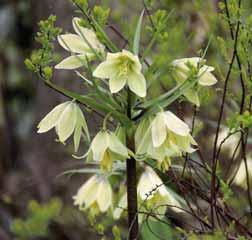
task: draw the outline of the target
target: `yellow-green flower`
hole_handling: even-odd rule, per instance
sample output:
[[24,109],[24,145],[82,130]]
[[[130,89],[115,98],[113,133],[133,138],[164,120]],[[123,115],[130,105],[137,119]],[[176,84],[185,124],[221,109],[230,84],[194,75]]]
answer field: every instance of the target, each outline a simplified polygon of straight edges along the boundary
[[180,210],[181,205],[175,197],[169,192],[167,188],[159,177],[151,167],[145,167],[145,171],[142,174],[139,180],[137,188],[139,199],[141,203],[141,201],[146,202],[145,207],[148,209],[155,209],[155,207],[157,207],[156,209],[161,216],[165,213],[168,206],[170,205],[170,206],[173,210],[177,212],[181,212],[181,208]]
[[129,86],[130,90],[140,97],[146,97],[146,82],[145,78],[141,72],[142,66],[139,60],[138,56],[137,56],[126,50],[122,50],[122,52],[114,53],[108,53],[106,60],[99,65],[93,73],[93,76],[98,78],[109,79],[109,85],[111,93],[116,93],[120,91],[126,84]]
[[198,145],[190,134],[190,130],[186,123],[185,123],[170,111],[165,112],[159,112],[152,121],[145,121],[145,123],[140,125],[136,133],[137,153],[138,155],[142,155],[147,154],[147,156],[154,159],[158,161],[158,166],[163,170],[167,170],[170,165],[170,157],[181,156],[182,153],[191,153],[196,150],[190,146],[193,145]]
[[109,131],[100,131],[95,137],[92,142],[90,148],[88,152],[88,159],[100,163],[102,169],[105,170],[110,171],[112,168],[113,162],[117,160],[124,160],[129,157],[128,156],[128,152],[127,148],[123,145],[115,134]]
[[85,210],[89,208],[93,208],[97,209],[97,207],[100,212],[106,212],[112,205],[112,189],[110,184],[108,180],[104,176],[94,175],[85,183],[84,183],[73,198],[74,200],[74,205],[78,205],[81,210]]
[[[167,208],[171,208],[174,212],[182,212],[181,206],[180,202],[176,199],[175,195],[172,191],[167,188],[159,177],[151,167],[145,167],[144,171],[141,175],[138,184],[137,188],[138,200],[139,212],[143,212],[150,213],[150,212],[158,218],[163,218]],[[113,213],[113,217],[116,219],[119,219],[122,213],[127,207],[127,194],[124,194],[120,200],[118,204]],[[138,215],[140,224],[143,220],[147,216],[148,215],[143,213]]]
[[[185,81],[187,80],[190,75],[191,71],[191,67],[195,69],[198,69],[198,84],[202,86],[211,86],[217,83],[217,79],[215,77],[212,73],[214,71],[214,67],[205,65],[206,60],[198,57],[194,57],[190,58],[184,58],[172,61],[172,66],[174,67],[173,76],[174,76],[176,81],[180,84]],[[191,102],[200,107],[200,103],[197,91],[194,89],[188,89],[184,94],[185,97]]]
[[99,41],[96,36],[96,35],[92,30],[85,28],[80,25],[80,18],[73,18],[72,24],[76,34],[64,34],[58,36],[58,42],[63,48],[72,54],[54,67],[57,69],[75,69],[86,65],[87,59],[90,61],[96,58],[96,54],[103,53],[105,48]]
[[50,112],[44,117],[38,125],[38,133],[43,133],[55,128],[57,134],[60,142],[64,143],[73,133],[74,135],[74,139],[75,151],[79,150],[78,149],[82,133],[85,133],[89,141],[89,134],[87,125],[83,113],[79,107],[76,103],[71,101],[66,102],[61,104],[57,106]]

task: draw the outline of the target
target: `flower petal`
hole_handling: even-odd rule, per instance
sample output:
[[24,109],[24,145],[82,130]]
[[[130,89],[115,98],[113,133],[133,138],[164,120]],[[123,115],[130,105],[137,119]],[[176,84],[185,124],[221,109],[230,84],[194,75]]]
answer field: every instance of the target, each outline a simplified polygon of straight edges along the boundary
[[109,80],[109,86],[111,93],[116,93],[120,91],[125,85],[127,80],[125,76],[113,75],[115,76],[112,76]]
[[87,56],[83,55],[74,55],[69,57],[68,57],[55,66],[56,69],[65,69],[70,70],[79,68],[87,64],[86,63]]
[[128,82],[127,82],[129,86],[130,90],[140,97],[145,97],[146,95],[147,90],[146,89],[146,82],[145,78],[142,73],[132,73],[128,75]]
[[109,61],[105,61],[98,65],[98,66],[93,73],[93,76],[99,78],[109,78],[113,75],[115,75],[117,71],[116,70],[114,66],[114,63]]
[[97,195],[97,202],[101,212],[105,212],[112,204],[112,190],[110,185],[108,181],[109,180],[103,180],[99,183],[99,187]]
[[61,46],[66,50],[70,52],[76,53],[87,54],[85,53],[90,53],[90,50],[88,46],[83,39],[79,36],[75,34],[64,34],[58,36],[58,41]]
[[152,185],[149,178],[149,174],[145,171],[146,172],[143,172],[140,178],[138,183],[137,190],[138,194],[141,199],[141,200],[145,201],[145,200],[153,198],[154,192],[151,191],[156,187]]
[[73,198],[75,201],[74,200],[74,205],[78,205],[81,207],[84,205],[85,208],[87,208],[95,202],[97,194],[98,188],[97,181],[97,177],[98,176],[94,175],[88,181],[84,183]]
[[90,141],[90,137],[88,127],[83,113],[79,106],[76,104],[75,103],[77,114],[77,118],[75,130],[74,136],[74,140],[75,152],[77,152],[79,147],[81,137],[82,133],[84,133],[86,138],[89,143]]
[[165,121],[166,117],[165,119],[164,113],[161,113],[156,116],[152,123],[152,140],[154,147],[158,147],[162,145],[166,138],[167,134],[166,126]]
[[91,144],[91,148],[93,155],[93,160],[96,161],[102,161],[103,157],[104,154],[109,145],[109,137],[107,132],[103,131],[101,131],[96,135]]
[[61,115],[59,120],[57,124],[57,129],[58,135],[60,142],[64,142],[71,136],[74,131],[76,123],[77,118],[76,115],[77,115],[76,112],[75,104],[74,103],[70,103],[65,109]]
[[167,111],[166,113],[165,111],[166,117],[166,125],[168,129],[176,134],[183,136],[187,136],[190,132],[190,130],[187,124],[177,117],[176,115],[169,111]]
[[[85,119],[81,110],[78,106],[79,105],[75,104],[77,115],[76,124],[74,132],[74,148],[75,152],[77,152],[79,147],[80,141],[81,140],[82,128],[83,123],[84,121],[86,125],[86,123]],[[89,133],[87,132],[85,132],[88,137],[89,139]]]
[[200,85],[205,86],[209,86],[213,85],[217,83],[217,79],[215,77],[212,73],[208,71],[206,72],[200,73],[201,71],[199,72],[199,76],[200,76],[198,81]]
[[126,158],[128,157],[128,151],[127,149],[120,141],[116,136],[114,133],[110,133],[109,138],[109,149],[113,152],[118,154]]
[[48,131],[54,127],[55,127],[60,117],[60,116],[64,110],[67,106],[67,105],[71,103],[72,102],[68,102],[70,101],[63,103],[57,106],[50,112],[44,117],[38,125],[38,133],[43,133]]

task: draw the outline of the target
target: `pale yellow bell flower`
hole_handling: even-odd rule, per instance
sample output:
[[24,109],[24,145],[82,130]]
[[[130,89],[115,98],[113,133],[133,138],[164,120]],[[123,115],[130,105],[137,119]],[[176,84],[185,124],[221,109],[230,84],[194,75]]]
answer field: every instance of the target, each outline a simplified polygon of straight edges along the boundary
[[[153,214],[159,219],[163,217],[164,217],[165,213],[167,210],[167,208],[169,208],[176,212],[181,212],[183,211],[180,203],[168,189],[164,184],[160,178],[151,167],[145,167],[144,171],[140,177],[138,184],[137,189],[138,194],[140,203],[143,202],[143,206],[146,210],[147,212],[152,211]],[[142,218],[144,218],[144,215],[142,215]],[[154,221],[156,218],[153,218]]]
[[[211,86],[217,83],[217,79],[216,78],[212,73],[214,71],[214,67],[206,65],[205,64],[206,60],[198,57],[194,57],[190,58],[184,58],[175,60],[171,63],[174,68],[173,75],[178,84],[180,84],[188,79],[189,76],[191,72],[191,70],[189,66],[191,66],[198,70],[198,84],[202,86]],[[188,89],[184,94],[184,95],[189,101],[193,103],[197,106],[200,106],[200,103],[197,91],[194,89]]]
[[[135,138],[137,153],[138,155],[142,155],[147,154],[147,156],[154,159],[158,161],[158,165],[160,169],[164,170],[168,170],[171,160],[170,158],[180,156],[184,153],[193,153],[196,149],[191,146],[197,144],[190,133],[190,129],[186,123],[181,120],[175,115],[169,111],[165,112],[160,112],[155,116],[153,120],[146,121],[138,127]],[[142,135],[142,138],[139,137]]]
[[[139,212],[146,212],[146,213],[150,212],[158,218],[163,218],[165,213],[168,207],[169,208],[178,213],[183,211],[180,202],[175,198],[175,194],[168,190],[162,181],[159,177],[151,167],[145,167],[144,171],[141,175],[137,186],[138,202]],[[120,218],[123,212],[127,207],[127,194],[125,193],[120,200],[118,204],[113,213],[113,217],[116,219]],[[142,223],[147,214],[139,213],[138,216],[139,222]],[[155,220],[155,218],[152,219]]]
[[82,133],[86,134],[86,136],[89,141],[89,134],[87,124],[84,116],[82,112],[77,103],[72,101],[68,101],[57,106],[42,119],[38,125],[38,133],[44,133],[54,128],[55,128],[57,134],[60,142],[64,143],[73,133],[74,135],[74,141],[75,151],[77,151],[79,146]]
[[102,169],[108,171],[112,169],[113,162],[117,160],[124,160],[128,158],[128,149],[122,143],[115,134],[109,131],[101,130],[95,137],[92,142],[87,154],[89,160],[92,160],[100,163]]
[[110,184],[108,180],[104,176],[94,175],[87,182],[82,185],[75,196],[73,197],[74,201],[74,205],[75,205],[79,206],[80,210],[85,210],[89,208],[94,208],[98,207],[99,211],[103,213],[107,211],[111,206],[112,208],[112,189]]
[[191,153],[196,150],[190,146],[193,145],[197,145],[197,144],[190,134],[190,129],[187,124],[180,119],[174,114],[170,111],[165,112],[159,112],[154,119],[151,124],[151,134],[153,147],[156,149],[160,148],[161,149],[164,147],[168,148],[172,152],[177,153],[181,152]]
[[146,97],[146,81],[144,76],[141,71],[142,70],[142,66],[140,62],[138,57],[132,53],[126,50],[122,50],[122,52],[114,53],[108,53],[106,60],[99,65],[93,73],[94,77],[105,79],[109,79],[109,85],[111,93],[116,93],[120,91],[126,84],[129,86],[130,90],[140,97]]
[[100,43],[95,33],[91,29],[85,28],[80,25],[80,19],[75,17],[72,21],[73,27],[76,33],[77,34],[64,34],[58,36],[58,41],[61,46],[67,51],[71,53],[71,56],[68,57],[55,66],[56,69],[69,69],[69,70],[78,68],[87,65],[87,59],[90,61],[96,58],[96,54],[103,53],[105,48],[103,44]]

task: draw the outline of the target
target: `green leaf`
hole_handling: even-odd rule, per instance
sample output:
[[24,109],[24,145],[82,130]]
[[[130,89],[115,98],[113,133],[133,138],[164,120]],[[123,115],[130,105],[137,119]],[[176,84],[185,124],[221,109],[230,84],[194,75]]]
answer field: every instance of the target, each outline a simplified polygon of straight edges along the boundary
[[94,174],[98,174],[100,173],[100,169],[98,168],[85,168],[83,169],[79,169],[69,170],[65,171],[57,176],[58,177],[60,177],[66,175],[81,174],[85,173],[87,174],[91,173]]
[[141,34],[141,30],[142,22],[145,10],[144,12],[144,9],[141,13],[140,17],[138,21],[134,37],[133,46],[133,53],[136,55],[140,54],[139,53],[140,40]]

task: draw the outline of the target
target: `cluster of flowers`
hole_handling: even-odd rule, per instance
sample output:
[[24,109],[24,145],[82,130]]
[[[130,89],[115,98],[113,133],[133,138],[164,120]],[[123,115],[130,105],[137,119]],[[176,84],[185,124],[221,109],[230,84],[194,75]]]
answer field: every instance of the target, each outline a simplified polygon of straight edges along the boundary
[[[76,69],[83,66],[86,66],[88,61],[97,60],[97,55],[104,57],[106,56],[105,60],[99,64],[93,73],[94,77],[102,79],[109,79],[109,88],[111,93],[118,93],[127,85],[129,89],[139,97],[142,98],[146,97],[147,91],[147,87],[146,80],[142,72],[142,67],[139,57],[127,50],[123,50],[117,53],[105,53],[105,47],[99,41],[95,34],[92,30],[82,27],[79,18],[73,18],[73,26],[76,34],[66,34],[58,36],[58,42],[63,48],[72,54],[56,66],[57,69]],[[124,161],[130,157],[131,152],[123,143],[116,133],[103,129],[93,139],[86,155],[88,160],[99,163],[101,167],[101,174],[94,175],[81,187],[74,198],[74,204],[79,206],[83,210],[93,208],[100,212],[106,212],[109,208],[113,209],[113,217],[119,218],[123,210],[127,206],[126,194],[122,194],[122,198],[119,200],[118,207],[113,207],[113,191],[107,176],[109,172],[113,170],[113,163],[120,161]],[[195,151],[197,144],[191,135],[189,126],[170,111],[164,111],[161,109],[158,113],[143,120],[138,124],[135,136],[135,157],[140,156],[145,159],[149,158],[155,160],[159,169],[165,171],[169,168],[172,157],[180,156],[184,153],[191,153]],[[38,124],[38,133],[46,132],[55,127],[60,142],[64,142],[74,133],[74,139],[75,149],[77,152],[80,142],[81,136],[86,135],[89,139],[87,125],[85,119],[81,110],[76,102],[70,101],[57,106]],[[142,163],[144,170],[140,176],[137,189],[140,206],[147,210],[155,208],[158,215],[164,215],[168,205],[175,211],[181,211],[180,207],[180,203],[166,187],[160,178],[152,168]],[[174,77],[179,84],[187,80],[192,69],[197,69],[198,79],[198,83],[203,86],[209,86],[214,84],[218,81],[211,72],[215,69],[204,64],[205,60],[197,57],[176,60],[172,62]],[[199,99],[196,89],[189,89],[183,94],[188,100],[199,106]]]

